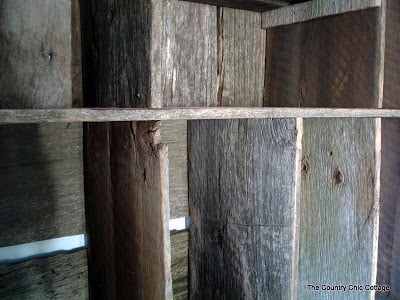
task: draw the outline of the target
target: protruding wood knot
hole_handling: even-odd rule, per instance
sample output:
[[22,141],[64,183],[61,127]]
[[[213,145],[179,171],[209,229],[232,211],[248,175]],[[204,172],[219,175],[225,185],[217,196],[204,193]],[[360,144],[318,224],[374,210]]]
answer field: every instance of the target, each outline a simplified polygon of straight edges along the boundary
[[301,162],[301,170],[303,174],[307,174],[309,171],[309,163],[307,158],[305,157],[304,157]]
[[335,168],[333,172],[332,178],[335,185],[340,186],[344,184],[344,175],[342,171],[338,168]]

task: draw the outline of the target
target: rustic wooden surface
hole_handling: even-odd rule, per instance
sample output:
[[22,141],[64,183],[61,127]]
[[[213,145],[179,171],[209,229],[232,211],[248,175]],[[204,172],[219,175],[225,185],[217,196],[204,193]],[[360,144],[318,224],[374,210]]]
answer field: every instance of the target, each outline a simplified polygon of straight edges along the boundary
[[299,24],[284,26],[267,30],[267,64],[266,97],[265,106],[324,107],[343,107],[377,108],[379,103],[379,90],[381,70],[380,17],[379,9],[368,9]]
[[238,9],[243,9],[253,11],[258,11],[260,12],[290,5],[295,3],[304,2],[300,0],[293,0],[289,1],[285,0],[228,0],[188,0],[190,1],[220,6],[225,7],[230,7]]
[[219,28],[218,39],[219,56],[218,63],[219,67],[218,82],[218,106],[225,106],[248,107],[251,106],[263,106],[264,86],[265,60],[266,34],[259,26],[261,19],[260,14],[241,10],[225,8],[219,8],[218,30]]
[[262,24],[262,28],[267,28],[297,23],[334,15],[346,13],[348,12],[361,10],[373,7],[377,7],[381,5],[382,0],[338,0],[322,1],[314,0],[312,1],[307,1],[303,3],[292,6],[285,7],[269,12],[263,13]]
[[[0,110],[0,123],[7,124],[33,123],[88,122],[145,121],[160,120],[169,122],[187,120],[224,119],[249,119],[272,118],[339,118],[400,118],[400,110],[396,109],[334,108],[320,108],[260,107],[249,108],[245,107],[214,107],[212,108],[176,108],[154,109],[119,109],[115,108],[107,109],[73,109],[29,110]],[[180,136],[186,133],[175,133]]]
[[160,144],[158,124],[151,122],[119,122],[107,124],[88,124],[85,128],[86,152],[86,211],[88,223],[89,263],[91,297],[98,299],[123,299],[127,298],[148,299],[164,299],[172,296],[170,269],[170,252],[168,222],[169,215],[168,198],[168,170],[167,147]]
[[190,258],[190,290],[192,299],[236,298],[263,299],[288,299],[291,293],[293,241],[293,215],[295,191],[295,179],[296,128],[294,119],[278,120],[254,120],[192,121],[189,127],[190,150],[189,155],[189,190],[191,221],[189,254]]
[[375,189],[379,180],[376,168],[379,158],[375,152],[376,125],[374,119],[365,119],[359,120],[351,119],[345,120],[331,119],[323,121],[315,119],[304,120],[301,196],[299,206],[300,233],[299,238],[298,299],[368,299],[372,292],[364,290],[358,292],[312,291],[307,288],[306,284],[358,284],[363,285],[374,282],[374,275],[376,271],[377,223],[378,200],[375,196]]
[[69,1],[34,0],[22,1],[5,0],[1,2],[0,19],[0,64],[2,71],[0,78],[1,95],[0,100],[0,106],[4,108],[49,108],[72,107],[71,68],[71,5]]
[[0,126],[0,171],[4,175],[0,177],[0,246],[6,246],[71,235],[82,234],[85,230],[85,223],[83,205],[83,176],[82,153],[82,124],[58,124],[44,125],[26,125]]
[[72,253],[60,254],[52,257],[35,259],[15,264],[0,265],[0,297],[7,300],[20,299],[88,299],[87,276],[86,249]]
[[[380,204],[378,265],[377,284],[388,284],[392,287],[390,292],[382,293],[376,293],[388,299],[395,299],[400,298],[400,212],[398,184],[399,178],[397,167],[400,163],[399,158],[400,136],[399,134],[400,126],[399,120],[386,119],[382,121],[382,164],[381,187]],[[391,0],[386,1],[387,8],[386,13],[386,29],[385,52],[383,106],[385,108],[400,108],[400,103],[398,97],[400,91],[398,84],[400,73],[397,66],[400,62],[399,49],[400,51],[400,5],[399,1]]]
[[189,299],[188,282],[188,252],[189,236],[189,232],[185,232],[177,233],[171,235],[171,266],[173,289],[173,296],[175,300],[180,299]]

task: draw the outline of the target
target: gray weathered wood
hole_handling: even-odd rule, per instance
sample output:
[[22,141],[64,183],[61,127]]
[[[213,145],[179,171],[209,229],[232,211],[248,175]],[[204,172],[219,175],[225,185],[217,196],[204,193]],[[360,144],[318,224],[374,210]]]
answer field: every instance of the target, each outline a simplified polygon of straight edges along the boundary
[[396,109],[332,108],[294,108],[284,107],[280,108],[274,107],[241,108],[235,107],[216,107],[214,108],[176,108],[154,109],[89,109],[37,110],[0,110],[0,123],[4,124],[9,123],[13,124],[18,123],[42,123],[67,122],[71,123],[78,122],[90,122],[143,121],[160,120],[165,121],[214,119],[248,119],[271,118],[295,118],[299,117],[306,118],[400,118],[400,110]]
[[190,289],[192,299],[236,298],[263,299],[287,299],[291,296],[293,243],[293,221],[295,190],[295,180],[296,128],[294,119],[278,120],[254,120],[192,121],[189,128],[190,153],[189,182],[190,209],[192,221],[189,253],[190,259]]
[[187,0],[189,1],[226,7],[230,7],[238,9],[243,9],[253,11],[264,11],[281,7],[289,6],[292,3],[303,2],[305,1],[295,1],[273,0]]
[[171,266],[173,289],[173,295],[175,300],[180,299],[189,299],[188,282],[188,255],[189,233],[187,232],[180,232],[182,233],[171,234]]
[[72,106],[71,67],[71,1],[31,0],[26,1],[20,0],[3,0],[0,5],[0,65],[2,72],[0,79],[1,94],[0,99],[0,107],[15,108],[67,108]]
[[260,14],[236,9],[219,8],[219,35],[218,39],[219,55],[218,96],[218,102],[219,106],[234,106],[238,107],[263,106],[264,86],[265,60],[266,34],[259,26],[261,21]]
[[262,28],[268,28],[302,22],[324,17],[345,13],[353,11],[362,10],[373,7],[377,7],[381,5],[382,0],[332,0],[328,1],[324,0],[313,0],[291,6],[281,8],[263,13]]
[[82,250],[73,253],[56,255],[51,257],[36,259],[15,264],[4,265],[0,265],[0,297],[7,300],[20,299],[88,299],[87,278],[87,269],[86,250]]
[[85,230],[85,225],[83,205],[83,174],[82,151],[82,124],[60,124],[26,125],[0,126],[0,168],[2,175],[0,179],[0,246],[7,246],[69,235],[82,234]]
[[[322,121],[316,119],[304,120],[303,150],[301,186],[301,196],[299,204],[299,240],[298,299],[369,299],[373,292],[364,289],[358,292],[350,291],[343,292],[333,291],[322,291],[322,284],[347,284],[362,285],[374,283],[376,271],[377,225],[378,198],[376,194],[376,187],[379,182],[379,170],[375,169],[379,161],[379,155],[376,151],[375,146],[377,130],[375,120],[371,119],[350,119],[346,120],[330,119]],[[308,288],[307,284],[320,285],[321,291],[314,291]]]
[[266,97],[265,106],[316,107],[339,107],[378,108],[379,104],[382,66],[381,65],[382,54],[381,35],[381,23],[380,10],[376,9],[365,10],[299,24],[278,27],[267,30],[267,68]]

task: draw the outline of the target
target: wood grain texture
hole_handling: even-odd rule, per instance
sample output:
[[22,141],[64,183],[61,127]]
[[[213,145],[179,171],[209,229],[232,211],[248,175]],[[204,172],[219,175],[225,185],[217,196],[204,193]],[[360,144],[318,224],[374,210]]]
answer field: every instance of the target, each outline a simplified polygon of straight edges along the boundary
[[168,190],[168,170],[167,147],[160,143],[158,124],[151,122],[117,122],[109,124],[88,124],[85,130],[86,150],[86,209],[88,224],[89,252],[89,273],[91,296],[95,299],[162,299],[172,297],[170,266],[170,246],[168,224],[169,217]]
[[247,10],[260,12],[290,5],[295,3],[304,2],[300,0],[293,0],[289,1],[285,0],[228,0],[189,0],[189,1],[220,6],[224,7],[228,7]]
[[163,7],[162,72],[162,81],[163,107],[171,107],[216,106],[216,96],[217,52],[217,9],[211,6],[174,0],[163,1]]
[[194,121],[190,123],[189,132],[190,149],[189,176],[189,189],[191,221],[189,253],[190,259],[190,284],[191,298],[196,299],[232,298],[267,299],[286,299],[290,297],[293,242],[292,212],[294,205],[294,178],[296,143],[296,131],[294,119],[278,120],[254,120]]
[[326,107],[348,107],[373,108],[379,105],[382,51],[381,46],[381,21],[379,9],[375,8],[293,25],[284,26],[267,30],[267,70],[265,106]]
[[346,13],[348,12],[362,10],[373,7],[380,7],[382,0],[332,0],[328,1],[312,0],[299,4],[282,8],[268,12],[263,13],[262,28],[267,28],[297,23],[334,15]]
[[173,290],[173,297],[175,300],[182,299],[189,299],[188,282],[188,252],[189,236],[189,232],[180,232],[182,233],[171,234],[171,267]]
[[375,195],[375,188],[379,180],[376,168],[379,158],[379,154],[375,153],[376,128],[374,119],[340,119],[328,119],[323,121],[316,119],[304,120],[303,150],[301,188],[301,196],[299,206],[300,229],[299,236],[298,299],[368,299],[373,292],[365,290],[356,292],[350,291],[343,292],[331,291],[313,291],[307,288],[306,284],[353,284],[358,285],[373,284],[376,265],[376,249],[378,199]]
[[379,217],[379,239],[377,284],[386,285],[390,285],[391,291],[376,293],[381,296],[385,296],[385,299],[397,299],[400,295],[400,209],[399,201],[400,188],[397,183],[399,178],[398,171],[400,153],[399,152],[400,138],[399,134],[400,126],[399,120],[387,119],[382,121],[382,158],[381,187]]
[[265,30],[260,29],[260,14],[252,12],[225,8],[220,8],[219,11],[219,65],[218,88],[218,102],[219,106],[235,106],[240,107],[259,106],[263,106],[264,86],[265,60],[266,35]]
[[16,1],[5,0],[0,3],[0,66],[3,71],[0,76],[1,95],[0,100],[0,107],[17,108],[64,108],[72,106],[71,65],[71,1],[34,0],[24,1],[20,0]]
[[82,250],[73,253],[56,255],[51,257],[36,259],[16,264],[0,265],[0,297],[5,300],[22,299],[88,299],[87,276],[86,251]]
[[83,173],[82,150],[82,124],[52,124],[50,125],[24,125],[0,126],[0,167],[2,175],[0,179],[0,246],[6,246],[71,235],[80,234],[85,231],[85,224],[83,204]]
[[170,219],[188,216],[189,214],[188,203],[187,152],[187,123],[184,119],[179,121],[165,121],[161,122],[160,127],[161,137],[162,143],[168,145],[169,173],[169,190],[170,212]]
[[[382,167],[380,204],[378,266],[377,284],[389,284],[391,288],[390,292],[376,293],[386,299],[398,299],[400,295],[400,214],[398,185],[399,177],[398,167],[400,163],[399,156],[400,135],[399,137],[400,124],[398,120],[390,119],[382,120]],[[398,85],[400,74],[398,67],[400,60],[399,52],[400,48],[400,5],[399,1],[388,0],[386,3],[386,27],[384,77],[383,104],[383,108],[400,108],[400,103],[398,97],[400,91]]]

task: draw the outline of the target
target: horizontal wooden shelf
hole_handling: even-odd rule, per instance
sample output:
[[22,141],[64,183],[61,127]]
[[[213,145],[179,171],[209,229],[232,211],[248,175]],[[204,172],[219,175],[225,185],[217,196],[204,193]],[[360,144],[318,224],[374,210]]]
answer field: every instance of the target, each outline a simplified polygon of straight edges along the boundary
[[0,123],[41,123],[64,122],[72,123],[75,122],[103,122],[126,121],[176,120],[224,119],[292,118],[395,118],[400,118],[400,110],[396,109],[377,109],[343,108],[279,108],[281,107],[267,108],[263,107],[255,108],[223,107],[210,107],[206,108],[173,108],[151,109],[123,108],[93,108],[71,109],[4,109],[0,110]]
[[320,1],[314,0],[298,4],[267,11],[263,13],[262,24],[262,28],[269,28],[283,25],[287,25],[311,20],[324,17],[345,13],[347,12],[361,10],[369,8],[381,6],[381,0],[356,0],[352,1],[346,0],[340,0]]

